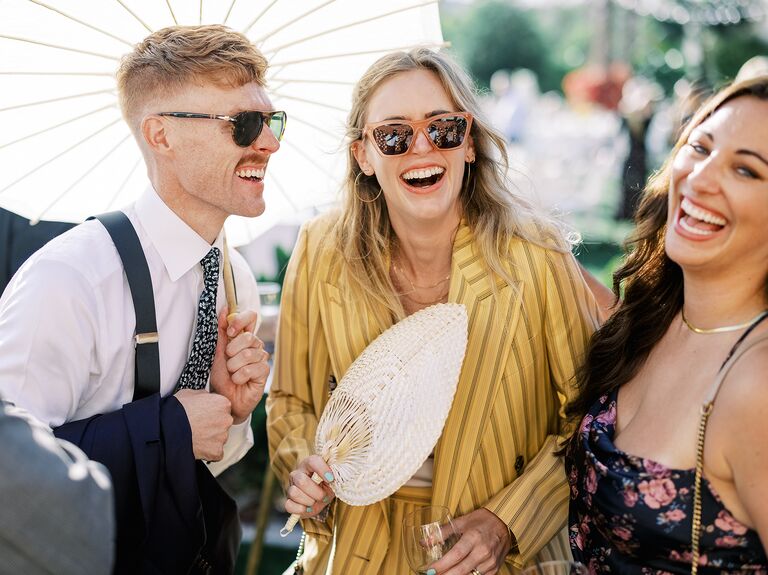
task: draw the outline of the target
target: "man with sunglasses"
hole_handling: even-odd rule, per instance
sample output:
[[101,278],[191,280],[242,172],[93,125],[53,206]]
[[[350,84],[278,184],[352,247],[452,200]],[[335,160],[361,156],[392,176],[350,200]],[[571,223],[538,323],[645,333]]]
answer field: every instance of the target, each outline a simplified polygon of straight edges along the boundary
[[[229,214],[254,217],[264,212],[263,182],[271,155],[278,150],[287,119],[284,111],[274,111],[265,89],[266,60],[245,36],[222,26],[176,27],[155,31],[123,58],[117,76],[121,110],[141,149],[151,185],[137,201],[123,210],[136,234],[151,278],[150,297],[157,323],[157,333],[138,333],[137,316],[152,306],[132,298],[117,245],[100,221],[89,221],[60,236],[31,257],[8,286],[0,303],[0,393],[55,429],[56,434],[78,443],[90,457],[106,464],[113,478],[118,529],[115,573],[232,573],[240,534],[234,503],[212,477],[240,459],[253,443],[249,415],[261,399],[269,369],[263,345],[256,335],[258,296],[252,273],[241,256],[229,250],[240,311],[227,316],[223,284],[223,225]],[[135,357],[154,344],[159,375],[147,382]],[[134,392],[148,384],[158,390],[139,397]]]

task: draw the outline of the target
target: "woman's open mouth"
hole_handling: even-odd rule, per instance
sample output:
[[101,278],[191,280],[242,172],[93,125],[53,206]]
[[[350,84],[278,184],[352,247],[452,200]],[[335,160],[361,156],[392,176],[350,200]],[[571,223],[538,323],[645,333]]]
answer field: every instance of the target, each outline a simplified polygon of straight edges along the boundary
[[678,221],[681,227],[686,231],[692,234],[700,236],[707,236],[721,230],[727,223],[726,219],[712,212],[694,204],[687,198],[683,198],[680,208],[680,212],[678,216]]
[[435,166],[427,168],[410,170],[404,173],[399,177],[409,186],[416,188],[427,188],[432,186],[439,182],[443,177],[445,173],[445,168]]

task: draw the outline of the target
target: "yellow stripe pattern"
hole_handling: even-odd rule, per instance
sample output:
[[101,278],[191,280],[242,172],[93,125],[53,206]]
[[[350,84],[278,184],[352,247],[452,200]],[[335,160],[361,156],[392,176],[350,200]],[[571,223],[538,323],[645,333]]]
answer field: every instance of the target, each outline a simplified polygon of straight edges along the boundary
[[[465,304],[469,318],[469,342],[456,396],[436,450],[431,503],[446,506],[457,517],[484,506],[504,521],[516,536],[518,544],[499,573],[511,574],[532,561],[570,557],[564,526],[567,518],[568,490],[562,460],[553,454],[562,430],[564,405],[573,394],[573,376],[598,321],[598,308],[571,255],[548,250],[520,240],[512,240],[508,268],[515,281],[512,285],[497,279],[495,292],[469,228],[462,224],[454,242],[449,301]],[[329,395],[329,377],[340,381],[350,364],[393,321],[386,312],[344,284],[343,261],[326,241],[331,218],[324,216],[303,226],[285,278],[272,388],[267,400],[269,445],[273,468],[284,484],[297,463],[312,453],[316,426]],[[336,501],[326,522],[302,520],[307,536],[305,572],[338,575],[390,575],[388,546],[399,543],[399,535],[391,534],[393,509],[389,500],[365,507],[351,507]]]

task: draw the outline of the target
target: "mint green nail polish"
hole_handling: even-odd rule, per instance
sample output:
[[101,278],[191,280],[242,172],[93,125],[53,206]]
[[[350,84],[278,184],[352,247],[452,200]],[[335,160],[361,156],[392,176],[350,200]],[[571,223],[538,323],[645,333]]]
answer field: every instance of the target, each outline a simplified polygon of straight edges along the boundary
[[330,500],[329,496],[324,496],[326,497],[323,497],[322,501],[325,505]]
[[436,575],[436,570],[432,568],[429,568],[426,573],[426,575]]
[[324,475],[325,479],[329,482],[330,482],[334,481],[334,477],[332,473],[330,472],[325,472]]
[[311,513],[312,511],[312,507],[307,507],[306,510],[307,513]]

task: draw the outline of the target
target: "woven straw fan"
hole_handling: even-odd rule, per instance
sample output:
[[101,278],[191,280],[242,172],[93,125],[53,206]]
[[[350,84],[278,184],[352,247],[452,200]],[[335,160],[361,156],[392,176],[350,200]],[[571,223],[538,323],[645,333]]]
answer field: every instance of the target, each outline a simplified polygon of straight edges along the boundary
[[[369,505],[390,496],[412,477],[433,450],[440,436],[454,397],[467,345],[467,312],[462,304],[437,304],[414,313],[391,327],[374,340],[352,364],[333,393],[321,416],[316,433],[315,450],[329,465],[336,479],[331,485],[337,497],[349,505]],[[280,532],[284,536],[291,532],[300,517],[294,513]],[[323,480],[315,473],[312,478],[318,483]]]

